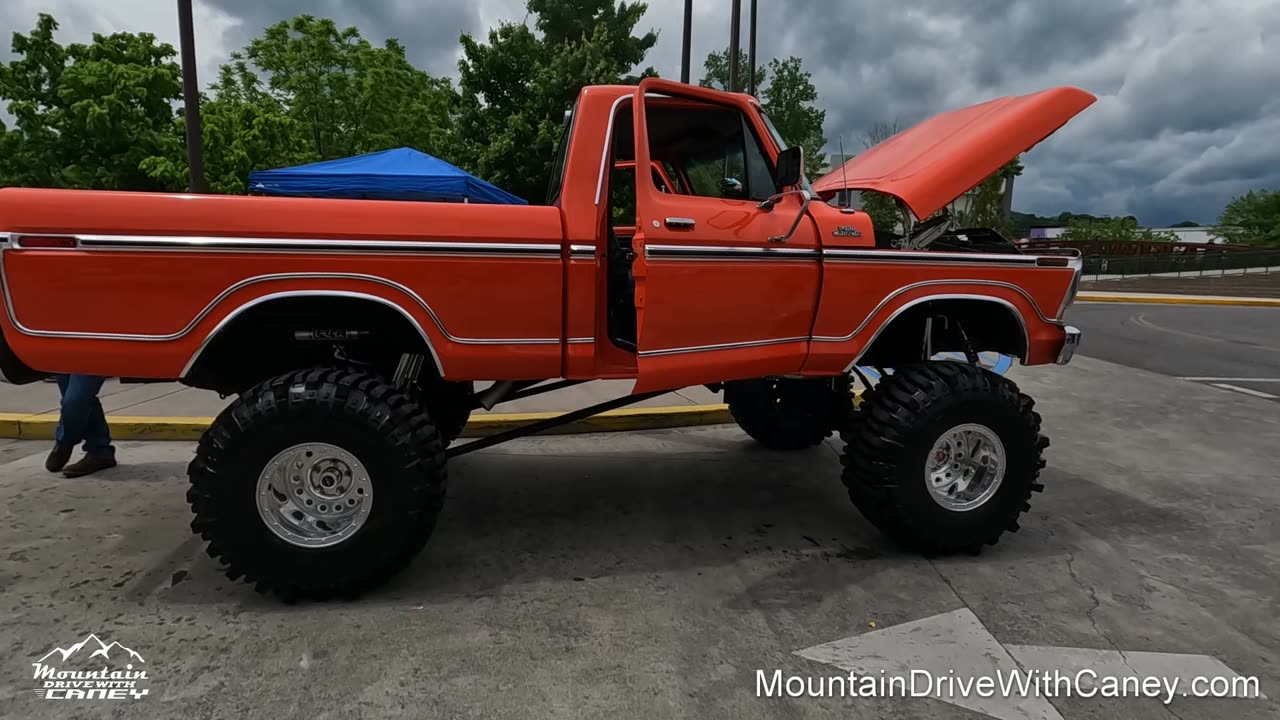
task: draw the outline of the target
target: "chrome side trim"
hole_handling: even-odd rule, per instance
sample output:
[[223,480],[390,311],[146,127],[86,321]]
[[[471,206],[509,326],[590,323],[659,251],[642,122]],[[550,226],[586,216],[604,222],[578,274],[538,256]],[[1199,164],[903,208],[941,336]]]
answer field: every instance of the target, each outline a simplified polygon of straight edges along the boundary
[[120,235],[77,234],[58,237],[75,237],[81,250],[252,250],[285,252],[296,251],[380,251],[398,253],[410,253],[521,256],[552,258],[561,254],[560,244],[542,243],[461,242],[406,240],[401,241],[315,238],[271,238],[249,237]]
[[279,299],[295,297],[342,297],[373,301],[394,309],[400,313],[415,328],[426,345],[432,357],[440,377],[445,377],[443,366],[439,356],[425,331],[413,316],[399,304],[378,296],[365,293],[335,290],[306,290],[274,293],[256,298],[237,307],[219,322],[203,340],[184,366],[178,378],[183,379],[189,374],[203,352],[216,336],[235,318],[245,311],[257,305]]
[[1012,254],[947,252],[871,249],[826,249],[823,257],[836,262],[860,261],[865,262],[943,262],[948,264],[997,265],[1022,265],[1035,266],[1038,258],[1033,255]]
[[377,283],[403,293],[414,300],[431,318],[440,332],[450,341],[461,344],[496,345],[521,344],[559,344],[560,338],[465,338],[449,333],[431,307],[414,291],[403,284],[379,276],[353,273],[277,273],[250,277],[233,284],[217,296],[186,326],[174,334],[154,335],[37,330],[24,326],[16,316],[3,264],[0,262],[0,288],[3,292],[7,315],[17,330],[27,335],[41,337],[61,337],[81,339],[118,340],[158,342],[175,340],[187,335],[218,305],[236,291],[257,283],[295,279],[318,280],[352,280]]
[[1027,354],[1029,350],[1029,332],[1024,318],[1014,305],[1005,299],[991,296],[968,294],[936,294],[914,299],[895,310],[876,330],[843,372],[850,372],[883,331],[890,326],[894,319],[910,308],[923,303],[938,300],[972,300],[997,303],[1007,308],[1017,320],[1021,328],[1024,340],[1024,353],[1019,359],[1025,363]]
[[[811,339],[816,342],[845,342],[852,339],[860,333],[892,299],[904,293],[917,288],[941,285],[977,285],[999,287],[1014,290],[1024,297],[1033,308],[1042,321],[1055,324],[1060,324],[1060,320],[1045,317],[1032,297],[1023,289],[1016,285],[1000,281],[973,279],[948,279],[923,281],[911,284],[898,289],[884,298],[859,325],[850,333],[844,336],[815,336]],[[979,298],[997,300],[998,298],[986,296],[974,296]],[[934,298],[939,296],[926,296],[926,298]],[[1021,319],[1021,313],[1017,313]]]
[[601,203],[604,178],[613,143],[613,133],[618,109],[622,102],[635,99],[632,94],[625,94],[615,99],[611,106],[604,139],[602,154],[595,198],[595,204],[598,208]]
[[652,244],[645,247],[646,257],[660,260],[673,259],[686,259],[690,260],[707,259],[741,260],[746,259],[785,260],[817,260],[820,255],[819,249],[768,247],[751,246],[747,247]]
[[573,258],[594,258],[596,254],[596,247],[593,245],[583,245],[575,244],[569,246],[569,255]]
[[565,341],[569,344],[591,344],[595,342],[595,337],[575,337],[573,338],[569,338]]
[[733,349],[791,343],[796,342],[807,342],[810,338],[805,336],[781,338],[709,345],[642,351],[638,354],[642,357],[650,357],[708,351]]

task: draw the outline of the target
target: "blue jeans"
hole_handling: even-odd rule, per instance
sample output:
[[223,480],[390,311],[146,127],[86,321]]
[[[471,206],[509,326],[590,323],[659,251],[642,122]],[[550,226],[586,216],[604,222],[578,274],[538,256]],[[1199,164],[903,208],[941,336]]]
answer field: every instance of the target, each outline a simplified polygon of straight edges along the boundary
[[85,375],[56,375],[61,397],[61,411],[59,423],[56,429],[55,440],[59,446],[72,447],[83,442],[86,455],[95,457],[114,458],[115,452],[111,442],[110,432],[98,394],[104,382],[104,377]]

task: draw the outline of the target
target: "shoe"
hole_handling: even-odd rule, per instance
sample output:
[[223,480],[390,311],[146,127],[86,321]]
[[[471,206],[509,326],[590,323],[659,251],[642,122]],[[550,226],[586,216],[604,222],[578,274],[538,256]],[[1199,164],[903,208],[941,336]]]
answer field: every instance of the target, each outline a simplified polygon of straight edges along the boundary
[[71,478],[82,477],[103,470],[115,467],[118,464],[114,458],[106,457],[98,457],[86,455],[78,461],[66,467],[63,471],[64,477]]
[[65,467],[71,456],[73,449],[72,447],[66,447],[55,444],[47,457],[45,464],[46,469],[50,472],[57,472],[61,470]]

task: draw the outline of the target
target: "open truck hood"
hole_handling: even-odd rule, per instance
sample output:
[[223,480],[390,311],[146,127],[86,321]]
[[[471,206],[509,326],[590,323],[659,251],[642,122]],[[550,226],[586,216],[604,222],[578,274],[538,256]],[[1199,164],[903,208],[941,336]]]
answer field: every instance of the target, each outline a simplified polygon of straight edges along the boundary
[[814,185],[815,192],[827,200],[841,189],[878,191],[898,198],[920,219],[928,217],[984,180],[1013,158],[1035,146],[1096,100],[1096,96],[1075,87],[1059,87],[1028,95],[1006,97],[935,116],[876,145],[820,178]]

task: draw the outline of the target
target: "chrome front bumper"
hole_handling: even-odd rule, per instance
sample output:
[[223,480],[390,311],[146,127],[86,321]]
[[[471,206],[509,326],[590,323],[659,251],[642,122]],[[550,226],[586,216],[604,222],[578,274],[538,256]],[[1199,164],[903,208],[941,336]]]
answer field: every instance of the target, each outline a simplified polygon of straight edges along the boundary
[[1069,325],[1064,328],[1066,334],[1063,345],[1060,351],[1056,362],[1060,365],[1065,365],[1070,362],[1076,350],[1079,345],[1082,333],[1078,328]]

